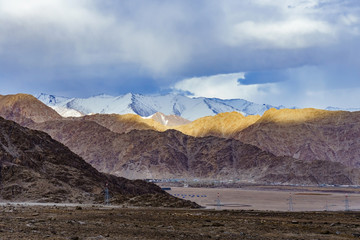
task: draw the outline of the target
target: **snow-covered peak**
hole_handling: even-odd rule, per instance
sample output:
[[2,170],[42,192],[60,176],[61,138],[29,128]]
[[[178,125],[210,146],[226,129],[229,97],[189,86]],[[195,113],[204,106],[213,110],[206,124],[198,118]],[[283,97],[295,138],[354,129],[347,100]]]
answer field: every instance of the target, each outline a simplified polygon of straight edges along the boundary
[[176,115],[166,115],[160,112],[159,112],[147,117],[142,117],[145,119],[152,119],[162,124],[162,125],[171,127],[174,126],[182,125],[190,123],[191,121],[188,120]]
[[[153,115],[158,112],[168,115],[176,115],[192,121],[201,117],[215,115],[219,113],[236,111],[245,115],[261,115],[267,110],[275,106],[263,104],[258,104],[241,99],[231,99],[227,100],[214,98],[203,98],[205,97],[192,98],[182,95],[173,93],[165,95],[145,95],[128,93],[128,94],[117,96],[116,97],[103,94],[86,98],[68,98],[45,94],[40,94],[37,98],[49,106],[57,106],[78,111],[85,114],[96,113],[100,113],[109,114],[113,113],[122,114],[130,113],[137,114],[143,117],[147,117]],[[278,109],[281,107],[274,107]]]
[[332,107],[330,106],[328,107],[324,110],[335,111],[350,111],[348,112],[360,111],[360,108],[346,108]]
[[78,111],[73,109],[69,109],[65,107],[57,106],[51,106],[52,110],[53,109],[63,117],[80,117],[85,115],[83,114],[82,113]]
[[44,93],[40,93],[40,94],[34,96],[38,99],[44,103],[49,106],[61,106],[72,100],[72,98],[65,97],[52,95]]

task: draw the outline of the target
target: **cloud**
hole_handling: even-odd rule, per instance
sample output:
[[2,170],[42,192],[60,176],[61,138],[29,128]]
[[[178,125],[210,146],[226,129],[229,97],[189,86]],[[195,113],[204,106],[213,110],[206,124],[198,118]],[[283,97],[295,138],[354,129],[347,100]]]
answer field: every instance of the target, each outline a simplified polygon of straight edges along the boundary
[[85,66],[112,64],[126,64],[131,63],[136,64],[141,68],[154,74],[161,73],[165,70],[174,67],[186,58],[186,46],[172,36],[171,32],[163,32],[155,26],[143,26],[140,19],[128,19],[124,16],[110,14],[100,11],[97,5],[99,1],[85,0],[76,1],[62,0],[47,1],[43,0],[33,0],[29,1],[19,0],[1,0],[0,5],[0,19],[2,23],[0,27],[0,54],[5,55],[12,61],[22,65],[43,66],[49,67],[66,65]]
[[287,49],[312,47],[318,45],[322,46],[326,44],[330,44],[332,42],[335,35],[335,30],[327,23],[320,21],[313,21],[306,19],[292,19],[287,21],[266,23],[262,22],[258,23],[251,21],[247,21],[236,24],[233,31],[228,39],[229,44],[234,45],[249,45],[250,43],[256,48],[283,48]]
[[[239,1],[197,0],[151,1],[141,0],[123,1],[77,0],[0,0],[0,83],[7,83],[1,89],[22,89],[27,92],[46,90],[52,93],[60,92],[65,96],[67,91],[73,95],[96,94],[100,91],[111,94],[121,94],[129,91],[144,93],[156,92],[171,86],[200,95],[250,98],[248,100],[282,102],[296,98],[295,103],[300,103],[305,92],[315,86],[316,91],[328,91],[338,88],[357,88],[360,65],[360,2],[351,0],[265,0]],[[295,92],[299,95],[289,98],[286,92]],[[243,79],[236,74],[244,72],[249,75]],[[219,92],[214,92],[214,86]]]
[[199,97],[220,98],[224,99],[235,98],[239,98],[246,99],[252,101],[260,101],[265,96],[271,93],[275,93],[277,90],[274,84],[256,84],[244,85],[240,83],[245,77],[245,73],[234,73],[232,74],[223,74],[211,76],[197,77],[185,79],[176,83],[173,87],[174,92],[179,91],[191,92],[191,96]]

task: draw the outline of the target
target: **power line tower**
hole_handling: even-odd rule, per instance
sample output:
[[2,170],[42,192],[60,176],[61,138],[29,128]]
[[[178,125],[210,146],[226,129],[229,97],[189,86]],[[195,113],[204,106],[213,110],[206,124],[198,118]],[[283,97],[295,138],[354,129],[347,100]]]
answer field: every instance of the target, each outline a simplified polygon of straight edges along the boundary
[[220,200],[220,196],[218,192],[217,197],[216,203],[217,209],[217,210],[221,210],[220,209],[222,205]]
[[109,205],[110,203],[110,198],[109,194],[108,183],[106,183],[105,188],[105,205]]
[[3,190],[2,181],[2,172],[3,164],[1,160],[0,163],[0,195],[1,193],[0,198],[2,197],[2,188]]
[[349,199],[347,195],[345,195],[345,201],[344,199],[345,207],[345,211],[350,211],[350,203]]
[[288,199],[287,198],[288,204],[288,209],[289,211],[293,211],[293,200],[291,192],[290,195]]
[[329,211],[328,202],[326,199],[325,207],[325,211]]

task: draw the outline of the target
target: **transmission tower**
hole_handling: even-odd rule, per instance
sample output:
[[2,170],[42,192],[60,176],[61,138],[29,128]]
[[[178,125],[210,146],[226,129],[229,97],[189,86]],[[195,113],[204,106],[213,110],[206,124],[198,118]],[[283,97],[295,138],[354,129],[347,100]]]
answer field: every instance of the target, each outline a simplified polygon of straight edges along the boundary
[[328,202],[326,199],[325,207],[325,211],[329,211]]
[[346,194],[344,202],[345,204],[345,211],[350,211],[350,202],[347,195]]
[[289,206],[288,210],[290,211],[293,211],[293,200],[291,192],[290,195],[288,199],[287,198],[288,202],[288,208]]
[[218,192],[217,197],[216,203],[217,209],[218,210],[220,210],[221,206],[220,196]]
[[106,183],[105,188],[105,205],[109,205],[110,203],[109,191],[108,187],[108,183]]
[[0,161],[0,195],[1,193],[0,199],[2,196],[2,169],[3,165],[2,167],[2,161]]

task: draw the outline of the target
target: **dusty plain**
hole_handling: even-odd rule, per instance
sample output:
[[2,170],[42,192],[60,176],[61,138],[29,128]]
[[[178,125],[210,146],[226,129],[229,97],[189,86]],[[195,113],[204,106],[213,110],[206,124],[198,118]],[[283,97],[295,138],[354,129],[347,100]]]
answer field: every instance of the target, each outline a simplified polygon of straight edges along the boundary
[[183,210],[147,208],[129,208],[86,206],[34,206],[6,205],[0,207],[0,239],[69,239],[73,240],[80,239],[122,239],[126,240],[141,239],[254,239],[355,239],[360,237],[360,214],[356,212],[281,212],[237,210]]
[[[290,204],[293,211],[340,211],[351,210],[356,211],[360,210],[360,188],[321,187],[305,187],[283,186],[248,186],[243,188],[197,188],[171,187],[171,190],[167,192],[177,197],[193,201],[200,205],[211,209],[256,210],[285,211],[290,210]],[[346,208],[347,201],[347,210]]]
[[[6,203],[0,203],[0,239],[67,239],[72,240],[89,239],[119,239],[123,240],[142,239],[200,239],[322,239],[360,239],[360,212],[358,212],[360,199],[359,188],[321,188],[279,187],[259,186],[248,189],[173,188],[169,193],[188,195],[183,197],[196,201],[207,208],[201,209],[138,208],[111,205],[107,206],[100,205],[54,204],[50,203],[42,204]],[[290,192],[292,197],[294,211],[288,211]],[[345,205],[344,198],[348,196],[349,211],[344,211]],[[218,193],[220,197],[220,206],[216,206]],[[329,211],[325,211],[324,201],[327,201]]]

